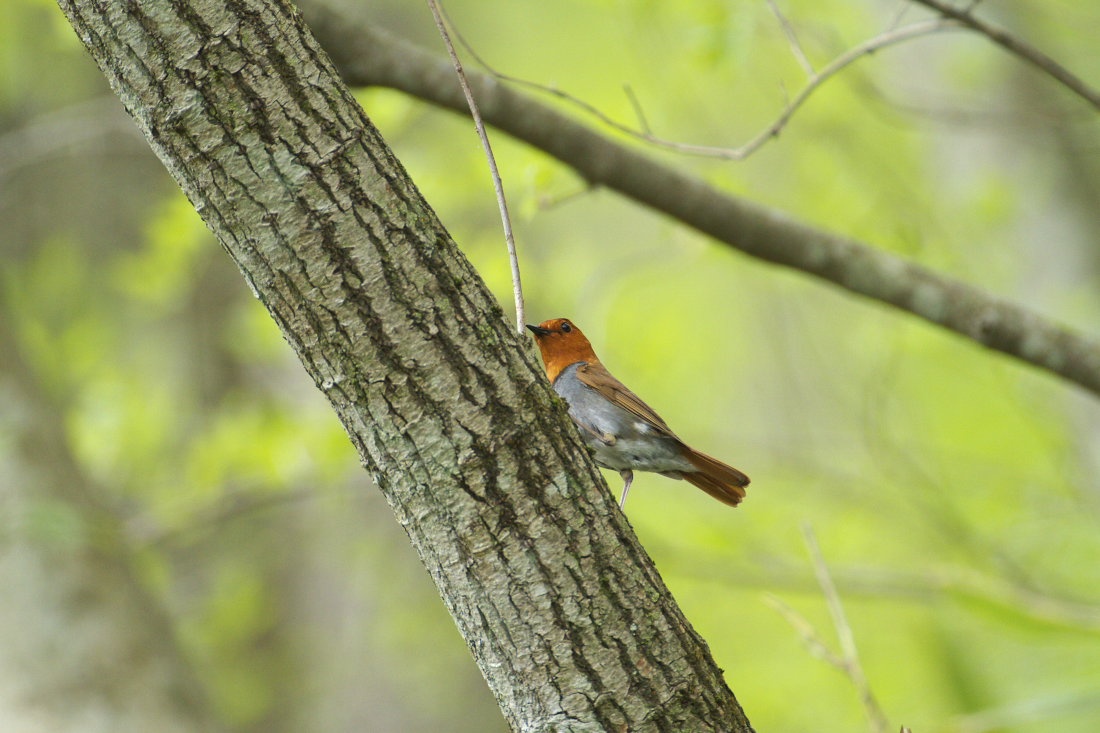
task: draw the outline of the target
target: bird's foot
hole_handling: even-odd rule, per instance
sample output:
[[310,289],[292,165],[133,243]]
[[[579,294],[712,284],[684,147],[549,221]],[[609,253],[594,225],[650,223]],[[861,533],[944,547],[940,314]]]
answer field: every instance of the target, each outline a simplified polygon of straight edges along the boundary
[[624,469],[619,472],[625,483],[619,504],[621,509],[625,508],[625,503],[633,478],[633,472],[629,469]]

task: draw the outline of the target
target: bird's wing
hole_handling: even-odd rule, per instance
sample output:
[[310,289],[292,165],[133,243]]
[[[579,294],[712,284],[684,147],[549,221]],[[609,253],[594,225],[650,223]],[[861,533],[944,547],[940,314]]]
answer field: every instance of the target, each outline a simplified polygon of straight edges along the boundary
[[675,438],[675,434],[657,413],[612,375],[608,371],[602,364],[589,362],[581,365],[575,373],[582,383],[595,390],[613,404],[633,414],[657,430]]

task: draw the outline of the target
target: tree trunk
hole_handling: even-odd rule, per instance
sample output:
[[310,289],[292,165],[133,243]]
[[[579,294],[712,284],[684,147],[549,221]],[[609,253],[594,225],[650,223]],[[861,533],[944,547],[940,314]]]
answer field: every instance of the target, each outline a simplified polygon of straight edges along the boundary
[[504,315],[342,83],[294,9],[278,0],[60,0],[60,6],[161,159],[239,267],[333,407],[424,562],[514,730],[751,731],[705,644],[683,616],[623,517],[525,343],[506,326]]

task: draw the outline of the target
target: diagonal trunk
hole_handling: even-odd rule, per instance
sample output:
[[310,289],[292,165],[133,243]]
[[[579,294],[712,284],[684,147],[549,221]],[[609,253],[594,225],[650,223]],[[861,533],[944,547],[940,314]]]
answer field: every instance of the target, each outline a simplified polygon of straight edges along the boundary
[[292,6],[277,0],[60,0],[61,7],[158,155],[235,261],[335,410],[429,571],[514,730],[748,731],[748,723],[700,637],[691,629],[625,521],[523,341],[509,331],[500,309],[342,83]]

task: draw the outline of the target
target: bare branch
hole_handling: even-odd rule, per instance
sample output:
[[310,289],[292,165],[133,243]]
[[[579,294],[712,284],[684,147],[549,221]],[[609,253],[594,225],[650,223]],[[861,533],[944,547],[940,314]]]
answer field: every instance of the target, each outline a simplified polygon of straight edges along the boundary
[[951,19],[936,19],[918,22],[885,32],[860,44],[834,59],[819,73],[811,73],[809,82],[784,108],[774,121],[749,141],[737,148],[693,144],[670,140],[654,135],[646,129],[639,130],[618,121],[583,99],[554,87],[509,75],[499,71],[485,61],[455,28],[455,35],[470,54],[492,76],[500,80],[522,86],[559,98],[580,109],[615,130],[658,147],[690,155],[737,161],[746,159],[783,130],[795,113],[823,83],[859,59],[890,46],[909,40],[960,26]]
[[766,0],[767,3],[779,22],[783,31],[786,36],[791,47],[792,52],[804,70],[808,78],[813,79],[817,74],[812,64],[805,53],[797,37],[797,35],[793,27],[777,5],[774,0]]
[[[571,166],[590,185],[606,186],[753,257],[812,274],[848,290],[904,310],[986,346],[1058,375],[1100,396],[1100,341],[955,279],[940,274],[874,246],[808,226],[779,211],[722,192],[705,181],[657,161],[625,145],[613,141],[562,114],[503,85],[483,74],[468,74],[471,83],[478,91],[482,112],[490,123]],[[309,18],[325,47],[351,85],[388,86],[456,111],[465,111],[466,105],[453,86],[453,72],[449,64],[418,47],[314,5]]]
[[843,657],[843,668],[857,690],[868,717],[872,733],[885,733],[889,723],[873,695],[863,670],[851,628],[847,620],[840,598],[814,534],[809,524],[804,524],[802,528],[805,542],[814,565],[816,577],[824,595],[839,638]]
[[644,133],[649,134],[651,129],[643,109],[632,87],[628,84],[624,84],[624,91],[632,105],[639,124]]
[[1057,81],[1100,111],[1100,91],[1095,89],[1043,52],[1020,39],[1006,30],[979,19],[971,13],[979,2],[972,2],[964,9],[954,7],[942,0],[911,0],[939,13],[943,18],[952,20],[984,36],[994,43],[1027,62]]
[[441,13],[437,0],[427,0],[437,27],[446,47],[471,113],[488,162],[504,230],[513,286],[513,292],[516,310],[517,332],[520,336],[524,335],[526,321],[518,257],[507,204],[501,179],[493,152],[474,96],[452,43]]
[[939,32],[956,26],[955,22],[944,20],[935,20],[914,23],[881,34],[851,49],[832,61],[819,73],[813,75],[805,87],[788,103],[783,111],[773,123],[754,138],[740,147],[729,152],[729,156],[717,156],[740,160],[746,158],[761,147],[770,139],[778,136],[796,112],[823,83],[856,61],[879,50],[905,41]]
[[893,17],[889,25],[887,26],[888,30],[894,30],[900,25],[910,7],[910,0],[896,0],[896,6],[893,13]]
[[824,661],[843,673],[847,674],[847,667],[844,659],[833,652],[814,627],[812,623],[777,596],[769,593],[764,596],[765,602],[787,621],[790,626],[798,633],[805,645],[812,655]]

